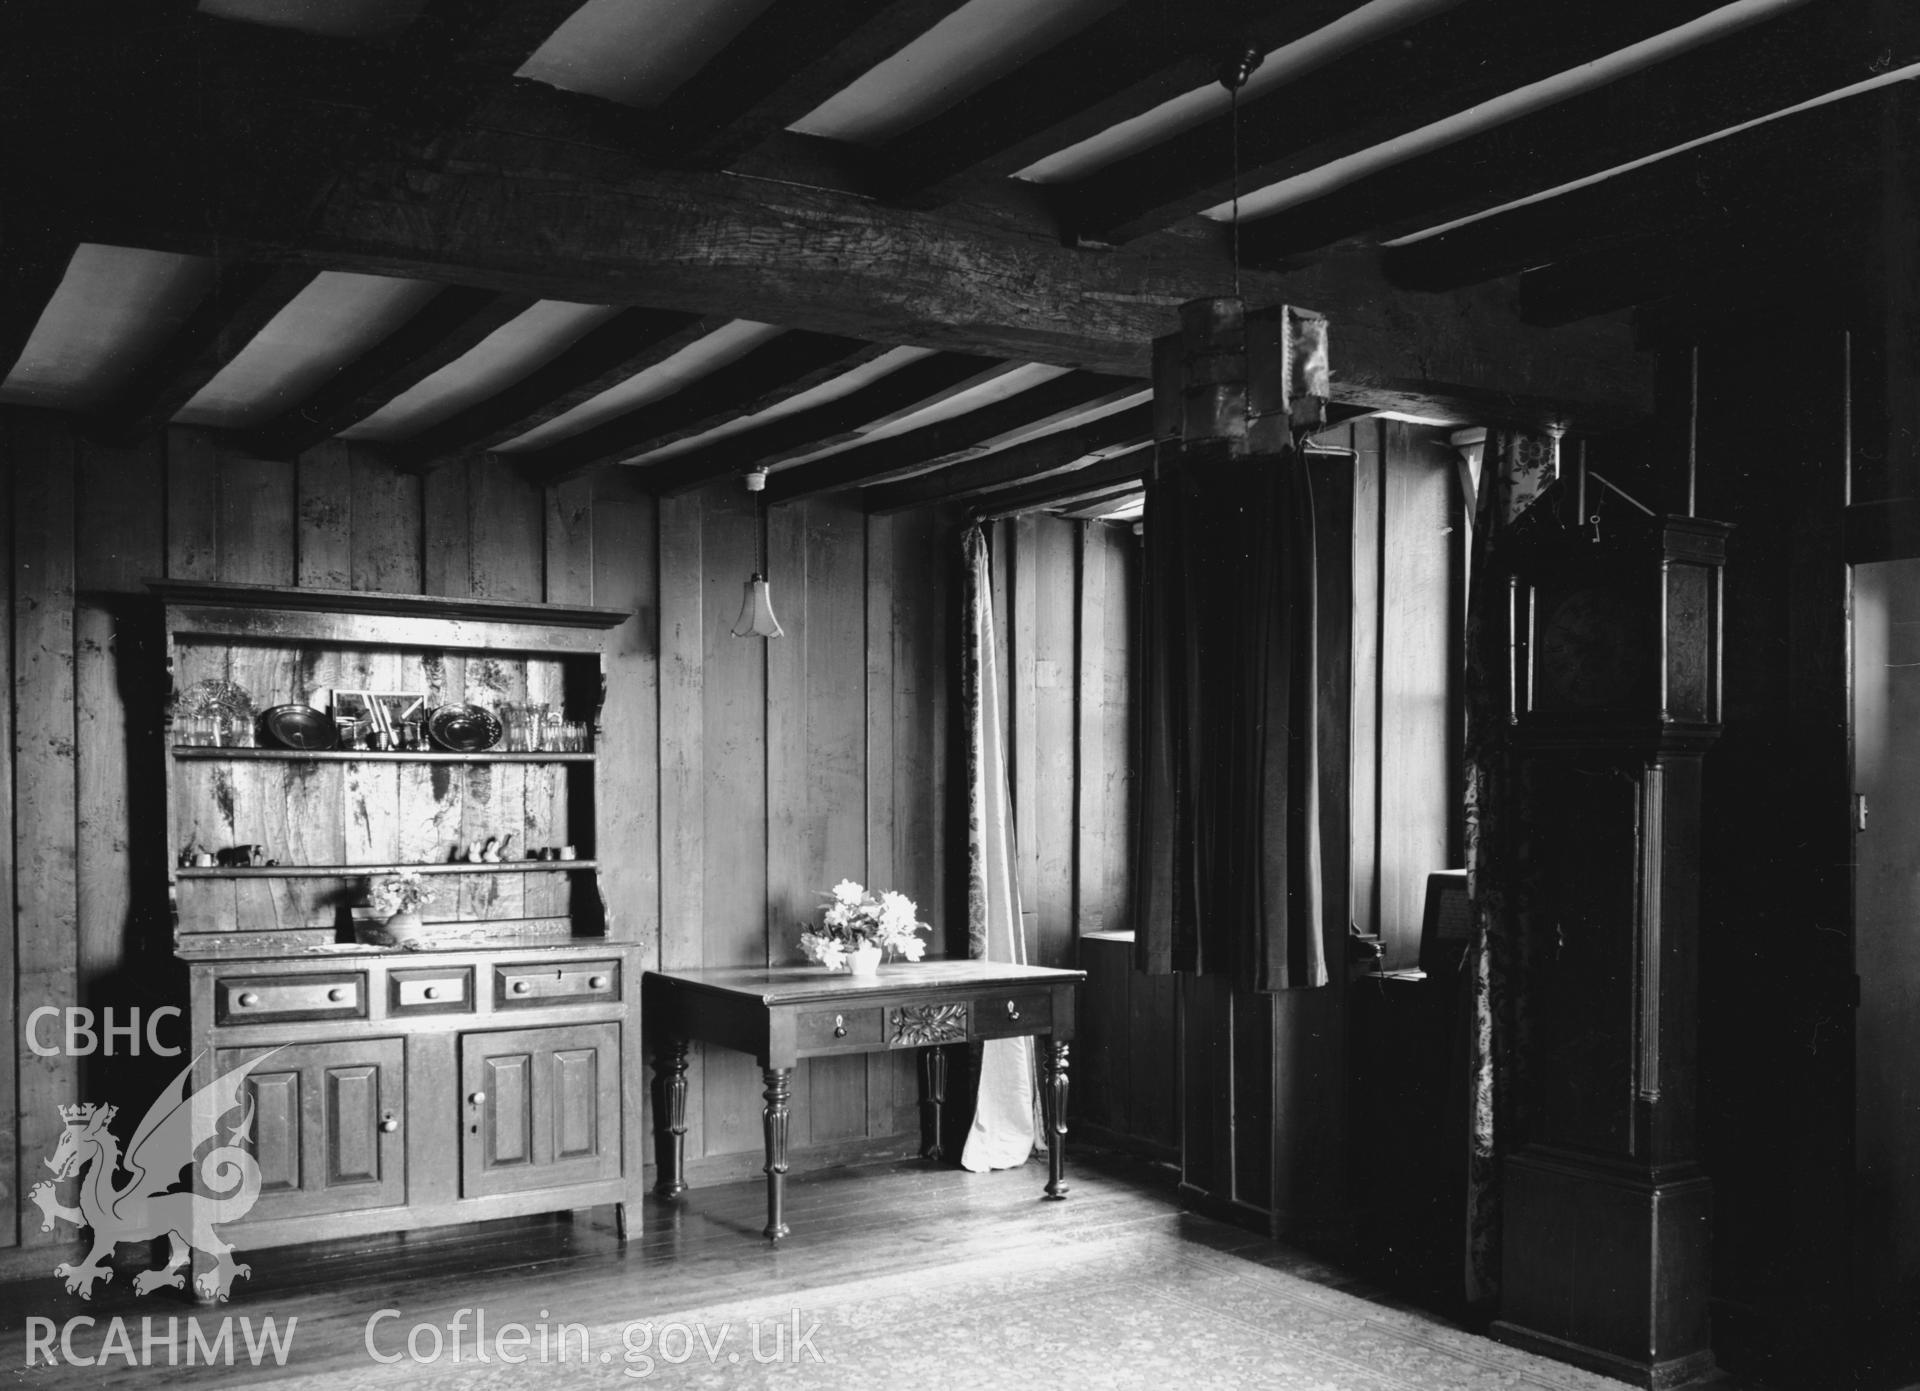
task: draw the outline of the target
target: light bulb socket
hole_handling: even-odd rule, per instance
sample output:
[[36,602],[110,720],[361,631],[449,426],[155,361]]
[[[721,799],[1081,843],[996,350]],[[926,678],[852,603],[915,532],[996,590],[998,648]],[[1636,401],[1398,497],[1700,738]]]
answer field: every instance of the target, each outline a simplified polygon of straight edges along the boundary
[[765,489],[768,475],[767,469],[755,469],[745,474],[745,482],[746,490],[751,493],[759,493]]

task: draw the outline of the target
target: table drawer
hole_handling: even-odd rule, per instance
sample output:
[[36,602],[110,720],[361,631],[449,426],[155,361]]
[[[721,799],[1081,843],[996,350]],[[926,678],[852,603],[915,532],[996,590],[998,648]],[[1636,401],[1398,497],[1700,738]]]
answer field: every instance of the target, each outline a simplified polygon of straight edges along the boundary
[[884,1024],[884,1011],[878,1008],[812,1010],[797,1015],[796,1044],[803,1051],[842,1047],[868,1047],[881,1041]]
[[448,1013],[471,1013],[475,1008],[472,967],[438,967],[434,968],[400,968],[388,972],[388,1015],[393,1016]]
[[1015,990],[976,997],[972,1003],[972,1035],[977,1038],[1009,1037],[1048,1032],[1052,1024],[1052,998],[1049,992],[1024,992]]
[[560,1007],[612,1002],[620,999],[620,964],[617,959],[558,963],[507,963],[494,966],[493,996],[496,1009]]
[[367,984],[364,972],[319,974],[219,977],[214,982],[216,1022],[222,1025],[331,1019],[367,1018]]

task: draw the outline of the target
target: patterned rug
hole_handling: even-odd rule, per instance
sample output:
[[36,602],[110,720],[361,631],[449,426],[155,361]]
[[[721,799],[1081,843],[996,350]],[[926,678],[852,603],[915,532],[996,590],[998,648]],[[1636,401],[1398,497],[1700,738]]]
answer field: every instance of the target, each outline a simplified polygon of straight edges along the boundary
[[[364,1375],[333,1373],[274,1380],[275,1391],[406,1385],[415,1391],[572,1384],[839,1391],[1037,1386],[1068,1388],[1270,1388],[1301,1391],[1619,1391],[1620,1383],[1470,1335],[1423,1315],[1388,1308],[1240,1258],[1194,1246],[1169,1233],[1135,1233],[1082,1245],[1042,1248],[774,1296],[699,1307],[638,1311],[643,1322],[590,1328],[566,1334],[562,1362],[558,1322],[550,1327],[544,1361],[536,1328],[523,1365],[476,1364],[470,1329],[460,1362],[369,1364]],[[383,1357],[404,1353],[409,1329],[398,1322],[373,1336]],[[415,1351],[430,1357],[434,1340],[422,1336]]]

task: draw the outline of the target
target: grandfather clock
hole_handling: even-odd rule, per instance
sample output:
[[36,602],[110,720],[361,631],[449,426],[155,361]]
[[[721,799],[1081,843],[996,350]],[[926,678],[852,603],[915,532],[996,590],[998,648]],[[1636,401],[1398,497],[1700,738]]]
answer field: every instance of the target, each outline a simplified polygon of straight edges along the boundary
[[1495,1336],[1646,1387],[1673,1387],[1712,1369],[1708,1335],[1711,1189],[1696,1160],[1696,1002],[1702,758],[1719,733],[1725,525],[1687,517],[1614,514],[1600,531],[1561,526],[1538,504],[1511,533],[1513,730],[1530,809],[1524,857],[1529,913],[1525,976],[1530,1024],[1524,1064],[1528,1143],[1504,1163],[1502,1304]]

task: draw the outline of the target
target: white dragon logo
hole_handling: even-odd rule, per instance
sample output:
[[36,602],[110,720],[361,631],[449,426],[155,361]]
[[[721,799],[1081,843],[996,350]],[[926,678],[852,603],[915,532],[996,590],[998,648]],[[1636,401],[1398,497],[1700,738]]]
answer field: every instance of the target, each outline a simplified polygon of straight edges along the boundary
[[[250,1266],[233,1261],[233,1247],[217,1235],[215,1225],[240,1219],[256,1204],[262,1173],[249,1149],[253,1116],[252,1096],[246,1097],[246,1114],[199,1163],[199,1179],[206,1193],[181,1189],[181,1173],[204,1145],[219,1139],[219,1122],[241,1102],[246,1076],[270,1054],[260,1054],[189,1096],[186,1089],[198,1058],[188,1064],[152,1104],[133,1135],[123,1161],[110,1125],[118,1108],[89,1104],[59,1108],[65,1129],[47,1165],[56,1179],[37,1183],[27,1196],[42,1209],[42,1231],[51,1231],[56,1220],[91,1229],[93,1245],[84,1262],[57,1264],[53,1273],[64,1280],[67,1291],[90,1300],[94,1281],[111,1282],[113,1269],[103,1263],[119,1243],[169,1237],[168,1265],[136,1275],[133,1288],[142,1296],[159,1287],[185,1288],[186,1276],[180,1272],[196,1248],[214,1259],[215,1266],[196,1277],[197,1292],[204,1298],[226,1300],[235,1276],[250,1276]],[[82,1174],[76,1208],[58,1202],[55,1185]],[[129,1177],[116,1188],[112,1179],[122,1169]]]

